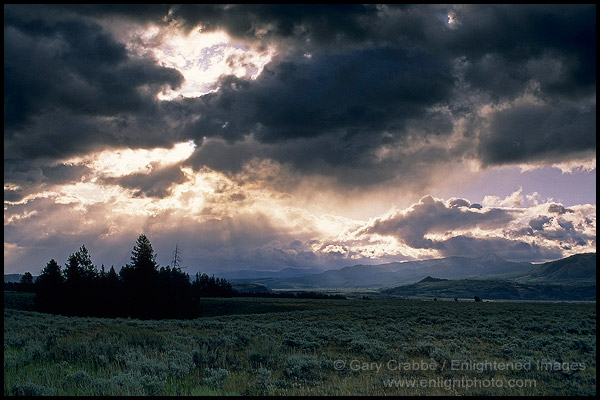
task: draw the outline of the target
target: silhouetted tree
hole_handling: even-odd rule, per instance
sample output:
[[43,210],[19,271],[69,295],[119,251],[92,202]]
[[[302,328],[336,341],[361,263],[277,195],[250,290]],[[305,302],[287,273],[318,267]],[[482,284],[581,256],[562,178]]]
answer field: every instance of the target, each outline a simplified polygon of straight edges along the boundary
[[35,290],[36,294],[35,299],[35,308],[39,311],[54,313],[60,312],[63,304],[64,284],[64,280],[61,268],[57,262],[53,259],[51,259],[44,268],[35,282]]
[[[48,263],[35,283],[36,293],[36,306],[37,310],[70,315],[83,315],[109,317],[126,316],[141,318],[187,318],[199,316],[199,299],[204,296],[221,297],[231,297],[233,293],[231,284],[222,278],[209,277],[205,274],[196,274],[196,280],[192,283],[188,274],[183,272],[181,268],[168,266],[160,268],[156,261],[156,255],[148,238],[142,233],[137,239],[131,254],[131,264],[126,264],[117,275],[113,265],[107,273],[103,264],[100,269],[93,265],[90,255],[84,245],[77,252],[69,255],[64,271],[53,259]],[[174,265],[178,264],[178,246],[176,251]]]
[[26,292],[30,292],[34,291],[34,283],[32,274],[29,272],[25,272],[23,276],[21,278],[19,284],[19,290],[22,291]]
[[178,244],[177,243],[173,254],[173,258],[171,263],[171,267],[174,268],[180,268],[181,260]]
[[131,264],[123,267],[119,273],[123,282],[125,295],[125,302],[128,307],[128,313],[142,318],[151,318],[156,314],[157,310],[161,308],[159,299],[157,297],[159,293],[159,286],[158,265],[156,262],[156,255],[149,240],[145,234],[140,234],[137,239],[132,251]]
[[104,265],[105,264],[102,264],[99,272],[98,273],[98,278],[101,280],[105,279],[107,275]]
[[98,276],[97,269],[93,264],[88,251],[83,244],[78,251],[69,256],[64,272],[65,280],[65,292],[66,302],[64,309],[67,314],[80,315],[84,315],[89,314],[90,310],[94,310],[99,307],[97,296],[97,286],[95,281]]
[[116,272],[113,265],[107,274],[106,278],[109,284],[109,288],[115,288],[118,286],[119,282],[119,277]]
[[481,302],[482,300],[480,297],[476,296],[474,296],[475,303],[476,302]]
[[145,234],[140,234],[135,243],[132,253],[131,260],[133,268],[142,271],[156,271],[158,266],[156,260],[157,255],[155,254],[150,241]]
[[97,277],[97,269],[93,264],[87,248],[83,244],[77,252],[69,256],[66,267],[64,271],[65,278],[67,285],[77,285],[81,283],[81,281],[90,281]]
[[214,275],[210,278],[206,273],[201,274],[197,273],[195,280],[193,283],[193,289],[196,294],[201,297],[233,297],[233,290],[231,284],[223,278],[215,278]]
[[108,272],[106,272],[103,264],[100,272],[94,286],[95,295],[97,299],[97,311],[95,315],[110,317],[125,316],[126,314],[122,306],[122,292],[119,277],[112,265]]

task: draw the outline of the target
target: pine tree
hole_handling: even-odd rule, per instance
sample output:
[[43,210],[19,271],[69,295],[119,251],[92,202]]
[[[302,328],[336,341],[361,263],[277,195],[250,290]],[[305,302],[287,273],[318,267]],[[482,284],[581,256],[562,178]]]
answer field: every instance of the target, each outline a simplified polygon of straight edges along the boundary
[[64,282],[62,273],[61,268],[55,260],[51,259],[47,264],[36,281],[37,285],[54,287],[59,288]]
[[63,304],[62,300],[64,281],[60,265],[53,259],[51,259],[44,268],[35,283],[35,289],[36,293],[35,302],[35,308],[39,311],[54,313],[59,312]]
[[145,318],[150,318],[156,315],[157,311],[160,307],[160,281],[158,267],[156,260],[156,255],[148,238],[144,234],[140,234],[137,239],[132,252],[131,261],[131,265],[127,265],[122,268],[120,272],[123,284],[123,288],[127,293],[127,297],[126,302],[129,308],[129,313],[134,316]]
[[131,258],[132,264],[131,266],[135,269],[142,270],[150,269],[157,270],[158,266],[156,262],[156,255],[149,240],[145,234],[140,234],[136,241],[132,254]]
[[23,276],[21,277],[19,285],[19,289],[20,291],[29,292],[33,291],[34,286],[33,277],[31,273],[29,272],[25,272]]
[[94,279],[97,275],[97,268],[93,264],[91,258],[87,249],[83,244],[75,255],[81,268],[82,274],[84,279]]
[[107,274],[107,279],[111,287],[115,286],[116,287],[117,286],[119,282],[119,278],[113,266],[112,265],[108,273]]
[[87,248],[83,244],[78,251],[69,256],[66,267],[64,271],[65,278],[68,285],[80,285],[85,281],[89,282],[97,276],[97,269],[93,264]]
[[97,290],[96,283],[98,275],[97,269],[93,264],[88,251],[83,244],[78,251],[69,256],[64,272],[65,280],[65,289],[64,293],[66,300],[63,308],[65,313],[69,315],[85,315],[99,306],[97,296]]

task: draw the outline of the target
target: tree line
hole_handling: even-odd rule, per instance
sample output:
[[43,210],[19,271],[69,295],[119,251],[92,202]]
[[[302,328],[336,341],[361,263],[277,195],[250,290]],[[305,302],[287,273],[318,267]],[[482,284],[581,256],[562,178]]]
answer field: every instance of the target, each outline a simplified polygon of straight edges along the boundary
[[19,290],[35,292],[35,307],[36,311],[65,315],[112,317],[132,317],[144,319],[167,318],[193,318],[199,316],[201,311],[200,302],[201,297],[230,297],[234,294],[231,284],[224,279],[197,273],[193,281],[175,262],[173,266],[159,267],[156,261],[156,255],[148,238],[142,233],[137,239],[131,255],[131,263],[122,267],[118,274],[112,266],[107,272],[103,264],[99,270],[93,263],[85,244],[76,252],[69,256],[64,269],[52,258],[34,283],[30,273],[26,273],[19,284]]

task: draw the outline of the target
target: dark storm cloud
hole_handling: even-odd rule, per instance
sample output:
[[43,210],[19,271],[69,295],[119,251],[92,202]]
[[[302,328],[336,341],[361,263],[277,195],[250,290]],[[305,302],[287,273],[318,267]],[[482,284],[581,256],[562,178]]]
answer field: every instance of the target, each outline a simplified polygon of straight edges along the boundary
[[4,181],[14,185],[4,189],[4,200],[12,202],[20,201],[27,195],[39,192],[54,185],[76,182],[91,176],[91,171],[87,166],[79,165],[68,165],[60,164],[49,166],[41,164],[24,159],[9,159],[5,154],[4,167]]
[[[221,170],[238,171],[250,158],[268,158],[287,164],[300,173],[332,176],[340,182],[357,186],[394,179],[399,175],[422,179],[418,171],[452,159],[475,158],[488,165],[566,161],[595,153],[595,5],[400,5],[141,5],[83,5],[29,6],[5,5],[5,160],[45,159],[49,162],[109,147],[167,147],[190,138],[202,144],[189,164],[198,167],[205,165]],[[255,49],[276,45],[278,53],[255,81],[222,75],[218,91],[193,99],[158,101],[155,95],[165,87],[177,88],[184,80],[178,71],[158,65],[154,59],[133,57],[110,33],[107,22],[178,26],[187,31],[199,25],[206,31],[222,29]],[[463,146],[442,151],[429,145],[432,138],[450,136],[459,118],[466,118]],[[485,104],[508,106],[481,118],[476,112]],[[399,157],[379,157],[381,148],[403,149]],[[533,104],[516,102],[528,91],[540,100]],[[157,185],[156,195],[165,194],[166,181]]]
[[[232,141],[251,133],[262,142],[272,143],[292,139],[342,133],[341,139],[356,139],[357,135],[369,135],[375,139],[385,131],[392,134],[404,131],[406,121],[410,118],[423,118],[427,113],[427,107],[447,99],[452,89],[452,78],[447,64],[428,53],[409,53],[400,49],[378,48],[338,54],[314,53],[310,59],[281,59],[268,64],[264,73],[253,82],[229,76],[222,79],[219,91],[204,96],[194,102],[185,102],[190,105],[190,111],[201,118],[187,128],[191,135],[218,136]],[[452,127],[446,122],[445,129]]]
[[[469,83],[475,87],[491,92],[495,97],[518,93],[521,87],[531,79],[535,79],[542,84],[542,91],[549,94],[580,95],[588,95],[595,92],[596,74],[596,6],[592,4],[586,5],[496,5],[456,6],[453,11],[454,17],[459,24],[446,43],[453,53],[463,55],[471,63],[467,73]],[[561,62],[563,70],[554,80],[548,81],[548,62]],[[546,65],[539,65],[537,61],[546,59]]]
[[[130,57],[122,43],[117,43],[113,37],[96,23],[72,18],[46,22],[41,15],[39,19],[21,19],[12,12],[11,6],[5,6],[4,47],[4,68],[5,156],[55,159],[101,147],[128,143],[129,139],[122,139],[132,133],[126,127],[128,119],[135,119],[135,125],[142,125],[144,120],[154,118],[154,125],[165,128],[167,124],[155,118],[163,109],[153,96],[164,87],[177,88],[182,82],[182,75],[176,70],[159,66],[153,60]],[[137,144],[141,147],[147,145],[145,138],[136,135],[135,128],[130,130],[140,139]],[[158,127],[145,133],[148,137],[157,136]],[[32,10],[39,12],[38,8],[31,6]]]
[[560,161],[566,159],[570,154],[595,153],[596,141],[596,109],[595,104],[581,103],[581,104],[558,107],[546,105],[518,105],[512,108],[496,112],[490,119],[490,126],[480,134],[479,152],[483,161],[490,164],[501,164],[513,162],[519,162],[553,160]]
[[[477,157],[485,164],[500,164],[563,161],[591,154],[595,149],[595,100],[590,98],[595,92],[595,6],[481,6],[380,7],[364,9],[358,19],[360,7],[340,8],[341,20],[355,20],[354,24],[331,24],[331,30],[320,32],[315,21],[323,21],[326,8],[314,7],[310,19],[302,9],[235,6],[227,9],[229,17],[218,18],[222,9],[218,6],[210,12],[201,7],[184,16],[183,8],[173,13],[173,19],[180,15],[191,24],[200,23],[211,29],[224,28],[238,37],[257,38],[259,31],[271,38],[297,39],[299,52],[289,51],[269,64],[260,78],[252,82],[229,77],[223,79],[220,91],[204,97],[200,107],[192,107],[190,111],[201,118],[187,127],[189,136],[205,135],[222,137],[231,142],[251,133],[262,143],[293,141],[296,150],[288,160],[297,168],[320,165],[320,171],[329,174],[339,165],[365,169],[398,171],[399,162],[386,163],[373,157],[378,148],[385,145],[400,145],[411,127],[425,143],[429,134],[448,134],[456,117],[466,116],[469,122],[466,136],[480,136],[474,151],[466,146],[464,155]],[[470,113],[488,102],[512,102],[531,89],[542,101],[537,104],[519,104],[491,113],[483,122]],[[299,138],[310,138],[320,136],[322,142],[307,149]],[[432,110],[432,106],[447,106],[455,115]],[[451,29],[446,24],[449,12],[457,22]],[[312,53],[310,60],[303,57],[304,51]],[[381,181],[394,174],[383,173]],[[354,41],[337,40],[354,36]],[[340,48],[326,47],[336,42]],[[411,167],[401,169],[410,174]]]
[[[473,87],[488,91],[495,97],[518,93],[530,79],[539,80],[544,92],[568,95],[588,95],[594,93],[596,77],[596,9],[595,5],[395,5],[347,5],[184,5],[171,7],[169,18],[182,23],[188,30],[200,24],[205,30],[223,29],[235,37],[253,41],[268,41],[284,39],[295,42],[294,46],[313,50],[323,47],[387,44],[401,47],[427,49],[445,60],[463,56],[469,62],[468,81]],[[552,62],[559,62],[563,71],[555,78],[547,69]],[[449,14],[457,22],[451,30],[447,24]]]
[[282,38],[291,38],[298,40],[320,43],[324,42],[330,44],[334,41],[359,41],[367,39],[371,35],[372,27],[369,23],[377,16],[377,5],[362,5],[358,4],[344,5],[287,5],[281,4],[259,5],[254,4],[220,5],[185,5],[173,6],[171,18],[183,23],[186,28],[191,29],[198,25],[207,30],[224,29],[234,37],[254,40],[258,38],[269,40],[278,40]]
[[[300,172],[331,175],[359,184],[390,179],[395,175],[393,165],[385,166],[374,154],[379,147],[397,145],[406,139],[409,130],[417,129],[424,137],[446,135],[452,130],[452,120],[446,115],[428,108],[446,100],[452,91],[452,80],[448,65],[425,52],[407,52],[387,47],[334,54],[314,53],[310,59],[278,59],[267,65],[264,73],[252,82],[228,76],[223,79],[219,91],[195,100],[185,100],[181,103],[195,119],[185,127],[186,134],[201,143],[201,137],[218,137],[230,143],[226,146],[211,140],[199,148],[195,160],[199,164],[236,171],[249,156],[266,157],[291,165]],[[254,140],[251,144],[245,140],[250,133]],[[371,174],[371,178],[362,177],[363,173]]]
[[117,184],[123,187],[135,190],[133,197],[149,197],[164,198],[170,194],[169,188],[173,185],[180,184],[186,181],[185,175],[181,170],[179,165],[173,165],[171,166],[154,168],[150,173],[135,173],[116,178],[112,177],[102,179],[103,182],[109,184]]

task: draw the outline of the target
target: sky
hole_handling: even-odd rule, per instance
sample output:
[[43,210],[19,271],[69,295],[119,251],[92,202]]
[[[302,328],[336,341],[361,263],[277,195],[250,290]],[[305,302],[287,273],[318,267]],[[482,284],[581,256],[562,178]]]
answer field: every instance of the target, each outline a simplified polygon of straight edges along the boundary
[[215,274],[248,269],[276,271],[285,268],[337,269],[345,266],[458,256],[475,257],[492,253],[511,261],[544,262],[596,249],[596,5],[149,5],[4,5],[4,273],[39,272],[51,258],[62,264],[84,244],[95,264],[118,269],[127,263],[139,233],[149,237],[160,265],[170,264],[176,246],[186,272]]

